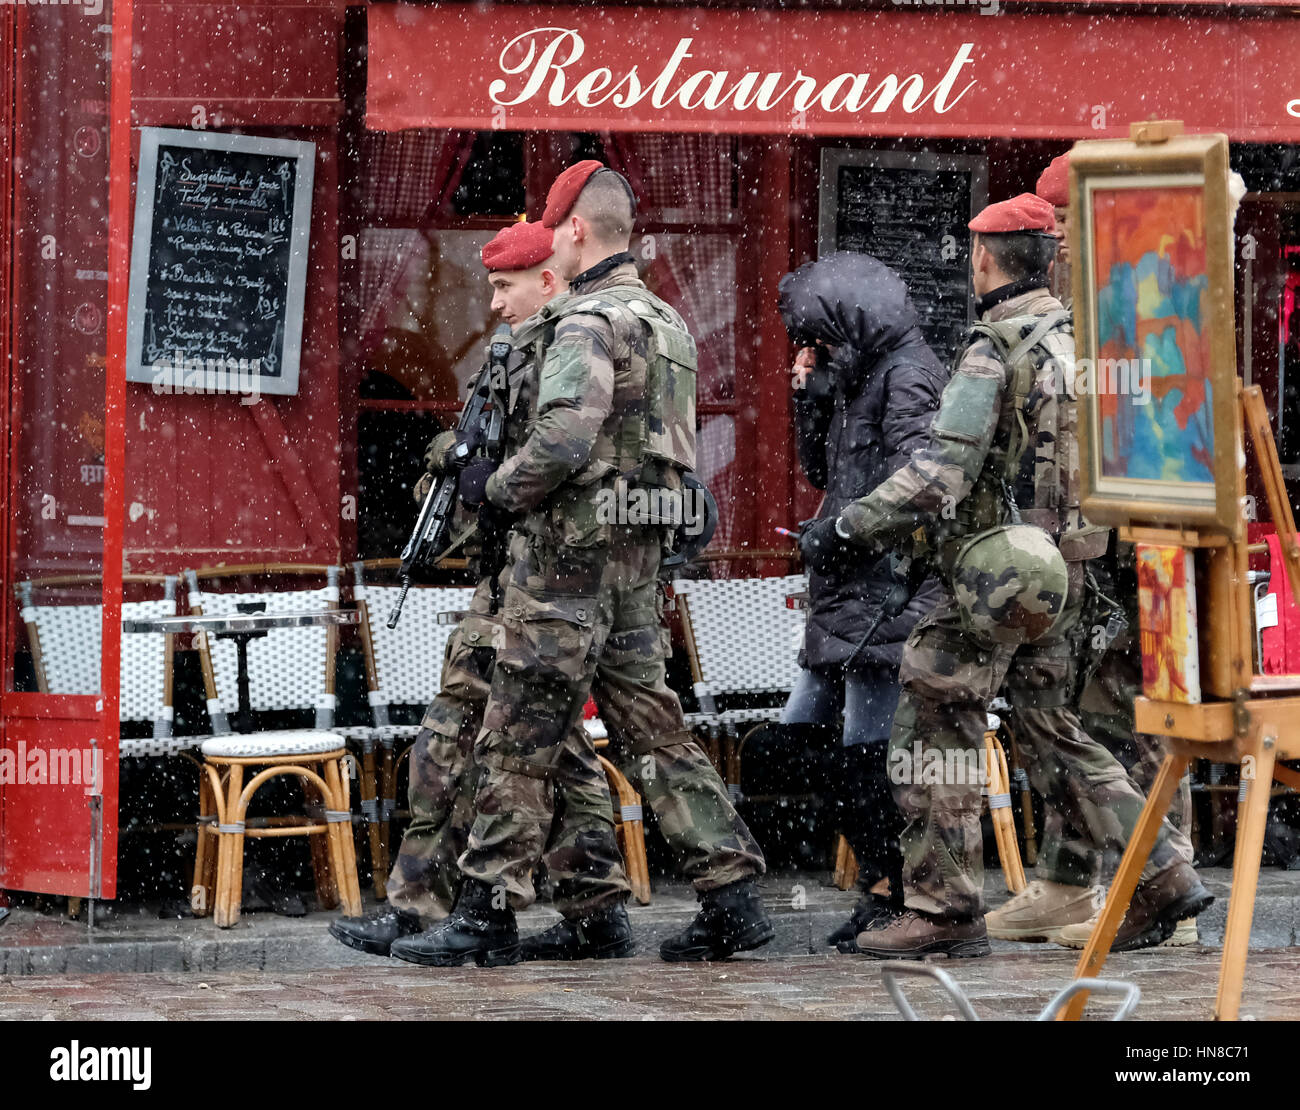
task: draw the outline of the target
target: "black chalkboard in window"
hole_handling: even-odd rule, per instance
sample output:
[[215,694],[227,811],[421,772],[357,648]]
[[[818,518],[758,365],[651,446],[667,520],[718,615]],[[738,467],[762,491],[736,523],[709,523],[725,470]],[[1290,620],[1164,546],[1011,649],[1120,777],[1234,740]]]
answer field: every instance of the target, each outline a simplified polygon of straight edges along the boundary
[[822,150],[818,254],[844,249],[870,254],[894,269],[906,282],[934,353],[946,362],[955,353],[972,318],[973,298],[969,273],[970,233],[965,225],[987,202],[987,164],[985,158],[974,156],[826,148]]
[[156,393],[232,393],[246,400],[262,394],[296,394],[298,386],[315,146],[308,142],[146,127],[142,130],[130,277],[127,380],[151,384]]

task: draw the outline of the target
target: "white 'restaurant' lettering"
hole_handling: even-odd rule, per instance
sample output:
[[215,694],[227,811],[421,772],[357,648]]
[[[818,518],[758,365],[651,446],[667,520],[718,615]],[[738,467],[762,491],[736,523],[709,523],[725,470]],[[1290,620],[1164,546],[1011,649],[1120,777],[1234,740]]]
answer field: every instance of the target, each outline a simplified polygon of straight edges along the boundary
[[798,68],[792,77],[783,71],[734,74],[730,70],[701,69],[686,72],[683,65],[692,58],[693,38],[680,38],[664,66],[647,84],[635,64],[621,74],[604,65],[581,70],[575,65],[586,55],[586,42],[577,29],[538,27],[519,34],[504,46],[497,61],[503,77],[492,80],[487,91],[494,105],[516,107],[542,95],[552,108],[574,103],[587,109],[607,104],[626,111],[647,99],[656,110],[679,106],[689,111],[747,110],[772,111],[789,99],[793,112],[817,109],[830,113],[887,112],[896,106],[910,115],[930,104],[934,114],[946,114],[978,83],[972,79],[954,94],[958,78],[972,62],[973,43],[962,43],[943,76],[927,88],[927,78],[919,73],[839,73],[822,82]]

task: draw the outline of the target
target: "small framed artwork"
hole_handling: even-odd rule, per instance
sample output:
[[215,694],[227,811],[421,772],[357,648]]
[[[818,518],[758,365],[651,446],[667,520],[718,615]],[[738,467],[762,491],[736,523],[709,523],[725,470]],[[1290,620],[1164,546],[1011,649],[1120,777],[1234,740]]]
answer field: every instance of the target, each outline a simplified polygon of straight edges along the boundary
[[1076,345],[1075,388],[1079,403],[1081,504],[1090,523],[1115,526],[1180,526],[1237,536],[1241,480],[1232,281],[1232,226],[1227,137],[1216,135],[1179,135],[1157,142],[1102,140],[1077,143],[1070,155],[1070,224]]

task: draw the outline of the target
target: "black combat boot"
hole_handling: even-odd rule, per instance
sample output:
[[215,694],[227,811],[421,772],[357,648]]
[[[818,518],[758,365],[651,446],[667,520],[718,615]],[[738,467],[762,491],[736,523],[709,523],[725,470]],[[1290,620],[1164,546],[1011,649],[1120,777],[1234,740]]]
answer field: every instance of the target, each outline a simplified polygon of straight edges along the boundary
[[329,924],[329,933],[346,946],[373,955],[388,956],[393,943],[400,938],[418,934],[422,928],[418,914],[385,906],[361,917],[340,917]]
[[447,919],[418,935],[399,939],[392,944],[390,956],[425,966],[449,967],[461,965],[471,958],[481,968],[519,963],[521,956],[514,910],[509,905],[499,908],[493,905],[493,888],[481,880],[465,877],[453,913]]
[[701,908],[689,926],[680,934],[663,942],[660,948],[661,958],[667,962],[701,961],[727,959],[736,952],[755,949],[769,942],[776,934],[764,908],[754,879],[744,879],[700,895]]
[[524,938],[520,945],[523,961],[548,961],[625,958],[633,953],[635,946],[629,919],[624,906],[620,904],[602,908],[575,919],[565,919],[541,933]]

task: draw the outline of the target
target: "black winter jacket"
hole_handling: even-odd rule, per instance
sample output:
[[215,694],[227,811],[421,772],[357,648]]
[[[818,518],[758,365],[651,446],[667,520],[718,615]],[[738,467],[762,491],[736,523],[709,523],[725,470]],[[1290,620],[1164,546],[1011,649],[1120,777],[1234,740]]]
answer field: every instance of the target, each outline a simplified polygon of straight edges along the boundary
[[[780,311],[791,339],[804,345],[821,338],[831,349],[829,388],[796,391],[797,453],[809,482],[826,492],[818,518],[835,517],[848,503],[868,493],[901,466],[926,441],[948,373],[926,343],[904,282],[894,271],[869,255],[838,251],[787,274],[779,284]],[[887,557],[864,560],[830,576],[810,575],[811,604],[801,665],[818,670],[844,664],[870,625],[892,583]],[[938,584],[932,579],[922,584],[901,616],[881,625],[857,661],[898,667],[904,642],[917,621],[938,599]]]

